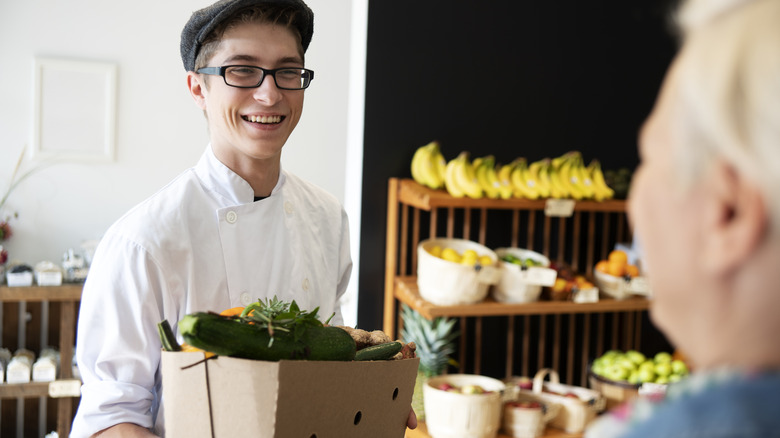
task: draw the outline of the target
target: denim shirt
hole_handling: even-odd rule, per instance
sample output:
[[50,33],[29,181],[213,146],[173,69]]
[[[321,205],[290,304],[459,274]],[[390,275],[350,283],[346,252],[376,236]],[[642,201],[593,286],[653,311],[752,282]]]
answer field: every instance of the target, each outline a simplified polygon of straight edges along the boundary
[[670,386],[663,401],[639,398],[604,415],[592,424],[586,432],[585,438],[722,438],[729,437],[752,438],[780,437],[780,372],[739,373],[728,370],[691,376],[685,380]]

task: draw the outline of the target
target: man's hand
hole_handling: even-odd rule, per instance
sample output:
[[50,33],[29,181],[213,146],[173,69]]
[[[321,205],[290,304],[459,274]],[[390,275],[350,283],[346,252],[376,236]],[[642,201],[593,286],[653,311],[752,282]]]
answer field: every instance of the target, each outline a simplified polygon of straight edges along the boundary
[[407,421],[407,427],[410,429],[415,429],[417,426],[417,418],[415,413],[413,409],[410,409],[410,412]]
[[[132,423],[122,423],[103,430],[93,435],[92,438],[112,438],[116,437],[127,438],[159,438],[148,429]],[[415,426],[416,424],[416,417],[415,419]]]

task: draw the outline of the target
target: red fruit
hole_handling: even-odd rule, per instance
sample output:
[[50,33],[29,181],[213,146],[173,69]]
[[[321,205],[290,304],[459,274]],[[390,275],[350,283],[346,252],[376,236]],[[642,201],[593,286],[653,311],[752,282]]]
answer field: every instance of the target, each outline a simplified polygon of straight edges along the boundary
[[517,379],[517,385],[520,389],[527,390],[531,390],[533,386],[533,380],[528,377],[521,377]]
[[453,386],[447,383],[443,383],[439,385],[437,389],[444,391],[450,391],[456,388],[453,387]]

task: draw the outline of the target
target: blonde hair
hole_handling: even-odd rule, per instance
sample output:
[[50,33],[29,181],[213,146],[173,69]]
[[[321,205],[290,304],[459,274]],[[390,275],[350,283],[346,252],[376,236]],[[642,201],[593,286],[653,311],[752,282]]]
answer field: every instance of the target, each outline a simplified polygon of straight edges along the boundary
[[742,175],[752,179],[762,187],[776,234],[780,221],[780,131],[780,0],[690,0],[682,7],[678,16],[683,35],[683,45],[676,66],[676,100],[679,105],[679,117],[675,120],[677,135],[685,147],[680,149],[681,175],[687,175],[690,183],[704,170],[714,157],[722,157],[731,162]]

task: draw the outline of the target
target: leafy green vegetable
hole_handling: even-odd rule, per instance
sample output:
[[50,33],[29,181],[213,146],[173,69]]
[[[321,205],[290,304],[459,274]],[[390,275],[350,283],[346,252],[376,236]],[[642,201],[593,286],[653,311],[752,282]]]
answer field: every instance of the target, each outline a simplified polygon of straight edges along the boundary
[[[243,322],[251,323],[268,330],[270,337],[268,348],[273,345],[275,331],[292,333],[295,341],[300,340],[309,326],[322,327],[323,325],[318,316],[319,307],[309,312],[301,310],[295,300],[290,303],[279,300],[275,295],[272,299],[260,300],[247,306],[239,317]],[[330,321],[332,314],[326,323]]]

